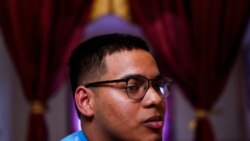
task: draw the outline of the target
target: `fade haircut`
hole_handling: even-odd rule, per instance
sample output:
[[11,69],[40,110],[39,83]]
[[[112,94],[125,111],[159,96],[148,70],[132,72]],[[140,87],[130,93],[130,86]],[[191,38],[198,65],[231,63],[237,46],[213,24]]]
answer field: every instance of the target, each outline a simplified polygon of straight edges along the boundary
[[148,46],[145,41],[138,37],[126,34],[122,34],[114,33],[112,34],[100,35],[89,39],[82,43],[78,45],[78,47],[73,51],[69,60],[69,77],[71,88],[73,95],[77,87],[80,85],[88,83],[91,81],[95,81],[105,74],[106,69],[105,64],[104,58],[108,55],[110,55],[116,52],[118,52],[126,50],[141,49],[146,51],[149,52],[149,50]]

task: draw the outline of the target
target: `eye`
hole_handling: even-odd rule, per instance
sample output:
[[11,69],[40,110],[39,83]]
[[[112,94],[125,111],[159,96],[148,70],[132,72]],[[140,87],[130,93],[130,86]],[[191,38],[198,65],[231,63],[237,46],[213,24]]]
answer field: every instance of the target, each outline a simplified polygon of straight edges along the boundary
[[125,87],[126,91],[129,93],[136,93],[139,89],[140,88],[139,85],[133,84],[129,84],[129,85]]
[[126,89],[128,93],[137,93],[141,89],[143,88],[144,90],[144,87],[141,86],[144,86],[145,82],[145,79],[142,77],[137,77],[139,76],[130,78],[129,79],[127,83]]

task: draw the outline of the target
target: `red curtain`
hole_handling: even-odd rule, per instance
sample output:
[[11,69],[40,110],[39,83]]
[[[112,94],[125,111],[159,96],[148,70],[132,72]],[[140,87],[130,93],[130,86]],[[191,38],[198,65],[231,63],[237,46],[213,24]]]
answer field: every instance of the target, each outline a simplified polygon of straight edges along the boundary
[[66,65],[67,59],[71,51],[80,40],[84,25],[86,24],[89,18],[89,12],[91,3],[91,0],[1,0],[0,5],[0,22],[2,31],[11,57],[16,67],[22,83],[25,96],[31,107],[29,118],[28,137],[27,141],[47,141],[48,137],[44,115],[46,111],[46,105],[47,101],[64,81],[66,74]]
[[130,0],[133,17],[135,22],[141,26],[145,34],[152,46],[156,51],[157,57],[160,61],[161,66],[169,75],[173,77],[183,90],[185,96],[196,111],[196,124],[197,122],[195,137],[195,141],[215,141],[215,137],[210,122],[207,117],[213,109],[213,106],[220,96],[226,82],[232,66],[237,56],[240,46],[241,39],[250,13],[250,0],[229,1],[221,0],[216,1],[206,0],[191,0],[193,1],[178,0],[174,1],[170,0]]

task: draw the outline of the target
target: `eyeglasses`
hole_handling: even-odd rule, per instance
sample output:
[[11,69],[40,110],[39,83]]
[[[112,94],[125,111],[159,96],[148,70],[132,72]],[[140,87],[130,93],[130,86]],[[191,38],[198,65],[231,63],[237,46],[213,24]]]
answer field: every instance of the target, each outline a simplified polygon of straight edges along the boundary
[[159,76],[153,79],[149,79],[143,76],[139,75],[134,75],[136,76],[130,76],[122,79],[112,80],[101,81],[90,83],[85,85],[85,87],[98,87],[105,86],[102,84],[125,82],[126,84],[124,88],[129,98],[137,100],[142,99],[145,95],[150,86],[150,81],[151,83],[151,85],[154,89],[161,97],[166,98],[170,93],[170,88],[172,81],[172,79],[167,77],[161,77]]

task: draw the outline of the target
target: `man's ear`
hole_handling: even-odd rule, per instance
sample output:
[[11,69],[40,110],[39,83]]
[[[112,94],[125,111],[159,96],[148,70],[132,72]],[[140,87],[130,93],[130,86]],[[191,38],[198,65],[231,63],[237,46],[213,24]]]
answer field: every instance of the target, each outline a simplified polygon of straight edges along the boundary
[[92,117],[94,114],[93,103],[94,105],[93,100],[94,102],[93,92],[89,89],[84,86],[81,86],[77,87],[77,88],[75,92],[75,102],[78,109],[82,115],[88,117]]

